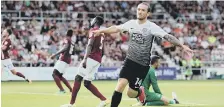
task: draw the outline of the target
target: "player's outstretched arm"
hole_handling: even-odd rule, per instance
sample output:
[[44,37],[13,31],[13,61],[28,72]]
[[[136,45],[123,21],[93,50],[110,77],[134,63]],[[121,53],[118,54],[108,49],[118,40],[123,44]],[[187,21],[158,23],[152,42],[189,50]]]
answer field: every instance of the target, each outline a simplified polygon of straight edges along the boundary
[[168,34],[166,34],[163,38],[175,45],[182,47],[184,51],[186,51],[187,53],[191,53],[194,51],[192,50],[187,46],[182,44],[175,36]]
[[69,46],[67,43],[65,46],[64,44],[64,47],[60,50],[51,56],[51,58],[53,58],[58,55],[67,50]]
[[102,33],[109,34],[116,33],[121,31],[118,26],[112,26],[110,27],[105,29],[97,30],[93,31],[94,36],[98,36]]
[[163,38],[175,45],[178,46],[182,47],[183,44],[174,36],[169,34],[166,34]]
[[165,32],[162,28],[155,24],[152,24],[151,31],[151,33],[155,36],[163,38],[175,45],[179,46],[183,48],[183,51],[187,52],[188,55],[189,53],[189,55],[193,53],[193,49],[192,51],[188,46],[182,44],[176,37]]

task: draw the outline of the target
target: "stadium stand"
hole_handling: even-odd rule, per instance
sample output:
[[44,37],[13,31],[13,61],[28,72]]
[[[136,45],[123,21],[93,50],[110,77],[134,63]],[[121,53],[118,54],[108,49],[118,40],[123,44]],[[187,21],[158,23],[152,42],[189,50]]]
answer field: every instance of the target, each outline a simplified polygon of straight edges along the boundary
[[[13,48],[11,51],[12,56],[15,66],[53,66],[54,61],[47,58],[50,54],[54,53],[61,48],[62,44],[61,40],[65,37],[65,31],[69,28],[73,28],[75,33],[74,32],[73,41],[76,46],[76,53],[73,57],[73,60],[71,66],[77,66],[82,59],[85,51],[85,46],[87,42],[87,38],[89,23],[90,19],[96,15],[100,15],[104,17],[107,22],[103,25],[106,27],[124,22],[131,18],[135,18],[135,8],[139,1],[124,1],[120,2],[114,1],[93,1],[89,2],[75,1],[2,1],[2,25],[1,29],[4,29],[8,27],[12,27],[15,36],[12,37],[13,41]],[[207,60],[211,63],[218,61],[224,61],[224,36],[224,14],[223,10],[224,6],[224,2],[194,1],[190,2],[186,1],[182,2],[174,1],[151,1],[152,15],[149,19],[162,27],[165,31],[174,35],[184,43],[188,45],[196,51],[196,57],[206,64]],[[127,48],[127,43],[128,37],[127,31],[123,33],[115,34],[105,39],[103,66],[111,67],[114,66],[120,66],[125,56],[125,52],[123,48]],[[184,59],[183,55],[178,54],[181,50],[177,47],[172,46],[169,42],[157,38],[157,44],[161,44],[163,46],[155,45],[153,53],[161,56],[165,62],[163,66],[179,66],[183,64],[180,63]],[[219,64],[218,64],[213,65],[224,66]],[[121,36],[118,38],[114,37]]]

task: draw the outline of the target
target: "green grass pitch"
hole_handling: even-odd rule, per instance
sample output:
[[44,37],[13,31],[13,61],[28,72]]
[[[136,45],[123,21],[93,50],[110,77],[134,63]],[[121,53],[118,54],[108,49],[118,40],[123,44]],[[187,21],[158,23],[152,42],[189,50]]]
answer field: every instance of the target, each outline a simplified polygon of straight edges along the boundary
[[[70,100],[70,92],[62,95],[55,94],[58,90],[55,85],[54,81],[46,82],[36,82],[34,81],[31,85],[26,82],[2,82],[1,87],[2,91],[1,95],[2,107],[60,107],[60,105],[68,103]],[[169,106],[182,107],[224,107],[224,80],[209,80],[205,81],[159,81],[159,85],[163,94],[169,98],[171,98],[171,93],[172,91],[176,92],[181,104],[179,105],[171,105]],[[76,103],[76,107],[95,107],[99,104],[100,100],[95,97],[82,85],[77,98]],[[117,81],[94,81],[94,83],[98,88],[106,97],[110,99],[114,89]],[[126,94],[126,89],[119,107],[130,107],[130,105],[136,103],[136,100],[128,98]],[[73,85],[73,81],[69,82]],[[65,86],[63,87],[68,91]]]

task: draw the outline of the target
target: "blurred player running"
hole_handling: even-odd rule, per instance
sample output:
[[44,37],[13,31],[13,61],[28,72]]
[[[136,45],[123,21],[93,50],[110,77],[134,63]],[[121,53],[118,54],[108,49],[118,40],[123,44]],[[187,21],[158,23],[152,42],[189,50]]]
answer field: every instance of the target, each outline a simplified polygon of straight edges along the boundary
[[9,51],[11,47],[11,41],[9,37],[12,33],[11,29],[5,29],[2,34],[3,38],[2,36],[3,43],[2,41],[1,51],[2,49],[1,55],[1,59],[2,67],[3,67],[11,71],[13,75],[16,75],[25,79],[27,82],[32,83],[32,81],[28,79],[21,73],[16,71],[13,65],[9,55]]
[[60,54],[60,58],[59,59],[56,63],[54,67],[54,70],[52,75],[56,84],[60,90],[59,93],[65,93],[65,91],[63,87],[62,86],[61,81],[67,86],[70,92],[72,92],[72,89],[69,83],[63,76],[63,73],[64,75],[66,69],[69,65],[71,61],[71,56],[73,52],[73,48],[74,46],[72,44],[71,38],[73,34],[73,30],[68,30],[66,36],[66,38],[64,40],[63,44],[64,44],[63,48],[56,53],[51,56],[50,58],[52,59],[56,56]]
[[[148,72],[146,77],[143,82],[142,86],[144,86],[144,91],[146,96],[146,100],[145,104],[140,103],[140,102],[132,106],[143,106],[141,105],[148,106],[162,106],[170,104],[179,104],[179,102],[176,97],[175,93],[171,94],[173,95],[173,99],[172,100],[168,100],[163,94],[162,96],[162,92],[161,92],[157,82],[157,79],[155,73],[155,69],[157,69],[160,65],[160,57],[156,56],[153,56],[151,59],[151,66],[149,71]],[[154,91],[155,92],[150,92],[149,89],[151,85],[152,87]]]
[[84,86],[90,91],[97,97],[101,100],[99,107],[103,107],[106,106],[107,102],[106,99],[91,82],[94,78],[94,75],[97,71],[100,66],[100,65],[102,58],[103,37],[103,36],[94,37],[94,36],[92,33],[92,31],[100,29],[100,27],[103,23],[104,21],[102,17],[96,16],[91,22],[91,28],[89,33],[89,37],[88,44],[86,49],[86,53],[83,61],[80,65],[78,73],[75,78],[75,81],[70,102],[70,104],[63,105],[60,107],[73,107],[74,104],[79,90],[80,89],[82,80],[84,79]]
[[94,36],[98,36],[102,33],[109,34],[127,31],[129,32],[129,46],[126,59],[124,64],[120,72],[119,79],[117,85],[113,94],[111,103],[111,107],[118,107],[120,103],[122,96],[122,94],[126,86],[129,84],[129,86],[127,94],[130,98],[135,98],[139,97],[140,102],[144,104],[145,100],[144,87],[140,87],[149,69],[149,65],[151,53],[152,45],[154,41],[154,38],[157,37],[163,38],[175,45],[180,46],[183,50],[185,52],[190,55],[193,51],[188,47],[184,45],[175,37],[174,36],[167,33],[160,27],[154,23],[148,20],[147,19],[147,18],[150,14],[150,5],[144,2],[138,5],[137,10],[137,15],[136,13],[137,19],[135,20],[130,20],[123,24],[116,26],[112,26],[108,28],[103,29],[94,31]]

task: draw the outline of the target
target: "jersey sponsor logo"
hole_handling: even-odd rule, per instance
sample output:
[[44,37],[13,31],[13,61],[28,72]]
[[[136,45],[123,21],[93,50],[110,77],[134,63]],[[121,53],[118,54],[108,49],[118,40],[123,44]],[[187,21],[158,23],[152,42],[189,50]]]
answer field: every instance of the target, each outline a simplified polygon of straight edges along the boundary
[[137,33],[133,33],[131,39],[132,37],[132,40],[139,44],[144,44],[144,39],[142,35],[142,34]]

